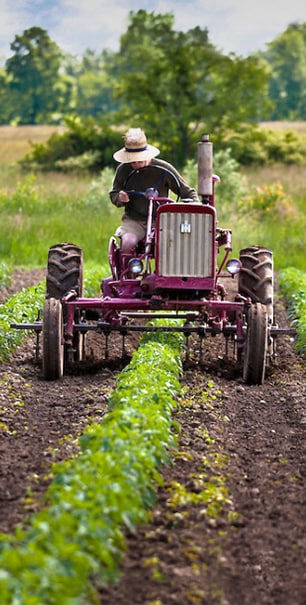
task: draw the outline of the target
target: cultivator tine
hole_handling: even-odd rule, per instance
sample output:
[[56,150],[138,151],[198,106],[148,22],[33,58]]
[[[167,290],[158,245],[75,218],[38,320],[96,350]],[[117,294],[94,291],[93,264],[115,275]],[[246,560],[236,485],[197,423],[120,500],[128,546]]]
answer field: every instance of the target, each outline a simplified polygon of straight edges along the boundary
[[[38,365],[40,358],[40,336],[41,332],[40,330],[36,330],[35,347],[35,363],[37,363]],[[41,310],[39,309],[38,311],[37,318],[35,322],[35,323],[39,324],[41,321]]]
[[199,359],[200,365],[203,361],[203,338],[204,338],[202,334],[200,334],[199,339]]
[[227,334],[225,337],[225,357],[228,358],[229,354],[229,337]]
[[84,332],[82,335],[82,359],[85,359],[86,351],[86,335]]
[[108,345],[109,338],[109,334],[107,331],[105,334],[105,344],[104,353],[105,359],[109,360],[109,343]]
[[185,349],[185,361],[189,361],[190,359],[190,352],[189,343],[190,335],[187,333],[185,337],[186,348]]
[[237,341],[235,337],[233,340],[233,355],[235,360],[237,356],[238,355],[237,350]]
[[122,331],[124,332],[121,332],[122,338],[122,359],[124,359],[125,358],[127,354],[126,345],[125,346],[126,340],[126,331]]
[[35,353],[35,363],[39,363],[40,355],[40,333],[38,332],[36,332]]

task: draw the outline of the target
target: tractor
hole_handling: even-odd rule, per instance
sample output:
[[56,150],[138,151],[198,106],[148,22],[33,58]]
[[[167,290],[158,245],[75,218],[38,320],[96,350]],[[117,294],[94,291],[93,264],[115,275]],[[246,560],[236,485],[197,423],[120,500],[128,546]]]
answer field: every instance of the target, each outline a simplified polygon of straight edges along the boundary
[[[101,294],[93,298],[84,298],[83,279],[83,252],[76,244],[65,242],[51,246],[48,255],[45,298],[42,317],[31,324],[12,324],[13,328],[34,330],[37,336],[36,357],[40,354],[39,338],[42,333],[42,369],[44,380],[59,380],[69,368],[76,366],[86,358],[86,338],[91,331],[105,338],[105,353],[107,357],[109,337],[116,332],[124,337],[133,332],[146,332],[160,330],[185,333],[187,339],[191,334],[199,338],[201,352],[202,342],[211,336],[224,336],[227,348],[229,342],[233,343],[233,352],[246,384],[263,384],[267,366],[274,360],[277,334],[291,334],[292,330],[276,326],[274,319],[273,290],[273,256],[271,250],[261,246],[251,245],[241,250],[238,258],[231,258],[231,230],[218,227],[215,199],[215,185],[221,179],[213,173],[213,144],[205,133],[197,148],[199,202],[161,197],[158,191],[158,170],[166,170],[159,166],[148,166],[142,170],[150,170],[152,186],[143,192],[128,192],[144,197],[148,205],[148,218],[145,238],[130,255],[122,254],[118,238],[111,235],[108,252],[110,275],[101,282]],[[228,298],[225,279],[235,280],[235,293]]]

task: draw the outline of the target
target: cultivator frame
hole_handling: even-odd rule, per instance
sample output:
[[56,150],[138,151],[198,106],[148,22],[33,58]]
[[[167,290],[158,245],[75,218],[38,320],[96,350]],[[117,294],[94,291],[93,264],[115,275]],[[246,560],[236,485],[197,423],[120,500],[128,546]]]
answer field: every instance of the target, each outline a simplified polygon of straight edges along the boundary
[[[143,192],[148,204],[148,218],[146,238],[131,255],[122,255],[115,236],[111,237],[109,247],[110,276],[101,282],[102,296],[91,298],[83,297],[83,263],[82,250],[73,244],[65,243],[54,245],[49,249],[45,300],[42,318],[38,317],[34,323],[11,324],[11,328],[35,330],[36,334],[36,360],[41,359],[40,335],[43,335],[42,362],[44,379],[60,379],[67,368],[81,362],[86,357],[85,336],[92,331],[105,337],[105,358],[109,357],[109,338],[112,333],[121,333],[124,353],[126,335],[133,332],[150,332],[159,330],[184,333],[188,349],[189,336],[198,335],[200,343],[199,352],[201,361],[203,339],[208,335],[225,337],[227,356],[229,340],[233,343],[233,353],[242,367],[243,377],[246,383],[259,384],[264,380],[266,366],[276,355],[275,337],[286,334],[294,335],[294,329],[280,328],[275,325],[273,306],[273,263],[271,250],[257,246],[251,246],[241,251],[239,259],[228,259],[231,251],[231,229],[218,229],[214,187],[219,178],[212,173],[212,146],[206,134],[198,145],[198,192],[201,203],[177,201],[159,196],[153,180],[151,188]],[[234,296],[229,301],[223,278],[233,279],[238,274],[238,286]],[[221,262],[217,262],[222,247],[224,252]],[[178,321],[169,326],[169,319]],[[159,319],[158,325],[151,322]]]

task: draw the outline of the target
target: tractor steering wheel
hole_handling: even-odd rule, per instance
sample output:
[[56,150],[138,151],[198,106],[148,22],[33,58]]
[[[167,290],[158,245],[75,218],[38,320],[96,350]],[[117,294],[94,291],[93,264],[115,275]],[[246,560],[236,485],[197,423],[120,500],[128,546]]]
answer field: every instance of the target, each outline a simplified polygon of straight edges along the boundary
[[[166,196],[159,196],[158,191],[158,187],[162,180],[164,174],[166,173],[171,176],[174,180],[177,188],[177,192],[176,203],[179,199],[179,195],[180,187],[177,177],[169,170],[165,167],[153,164],[140,169],[133,169],[129,174],[124,184],[123,189],[130,195],[141,196],[148,201],[153,195],[154,199],[160,197],[163,199],[156,200],[157,205],[168,202]],[[152,186],[143,191],[130,190],[127,188],[128,182],[135,173],[142,171],[153,170],[151,169],[161,171],[161,176],[156,180]]]

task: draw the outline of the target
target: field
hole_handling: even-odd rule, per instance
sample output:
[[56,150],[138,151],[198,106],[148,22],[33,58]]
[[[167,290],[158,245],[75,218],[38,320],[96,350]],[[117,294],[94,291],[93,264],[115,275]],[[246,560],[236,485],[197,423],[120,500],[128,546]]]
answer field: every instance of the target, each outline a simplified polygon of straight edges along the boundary
[[17,127],[7,126],[0,126],[0,132],[1,148],[0,155],[2,169],[4,165],[16,162],[18,160],[22,159],[26,153],[30,150],[30,142],[37,143],[44,143],[54,131],[60,133],[65,129],[63,127],[47,126],[21,126]]
[[292,130],[298,133],[299,134],[305,134],[306,132],[306,122],[284,122],[286,121],[280,122],[271,122],[267,121],[261,123],[261,126],[268,129],[281,131],[288,130]]
[[[17,266],[45,267],[48,247],[59,241],[71,241],[83,248],[85,261],[96,263],[106,258],[109,238],[120,221],[121,212],[110,204],[108,193],[112,183],[113,172],[111,168],[96,176],[73,174],[47,173],[25,174],[16,164],[30,148],[30,142],[43,142],[52,132],[52,127],[0,127],[0,258]],[[272,166],[241,170],[240,178],[244,183],[245,194],[258,197],[258,189],[261,190],[255,206],[249,211],[244,201],[235,200],[235,190],[231,199],[226,199],[228,173],[221,173],[220,199],[218,185],[216,191],[220,226],[231,227],[234,217],[233,238],[233,253],[237,255],[240,249],[253,243],[270,247],[274,252],[274,261],[277,269],[287,266],[289,260],[296,268],[304,269],[304,242],[306,207],[306,166]],[[187,180],[197,188],[196,174],[185,174]],[[263,213],[262,204],[266,209]]]
[[[287,336],[277,342],[277,358],[268,370],[264,385],[245,385],[232,359],[225,356],[224,343],[218,337],[204,340],[203,362],[199,363],[197,342],[192,342],[190,358],[182,357],[182,374],[170,434],[177,434],[178,447],[170,450],[170,459],[157,468],[155,500],[149,488],[143,495],[151,504],[149,513],[135,529],[133,522],[141,477],[144,483],[166,441],[168,413],[159,417],[137,435],[133,473],[127,464],[130,444],[130,432],[133,416],[138,421],[145,406],[145,391],[161,373],[162,348],[151,369],[130,368],[135,341],[127,339],[127,358],[120,360],[120,343],[114,338],[111,344],[117,356],[109,363],[98,363],[93,354],[103,344],[91,343],[92,366],[78,375],[66,374],[62,380],[51,383],[41,379],[41,366],[33,361],[34,338],[30,338],[0,365],[0,521],[1,541],[8,547],[6,565],[12,575],[6,576],[6,568],[0,571],[0,603],[6,605],[54,605],[133,605],[304,605],[306,595],[304,576],[306,544],[305,537],[305,452],[306,434],[304,358],[296,353],[293,341]],[[118,221],[118,212],[108,211],[107,184],[96,186],[88,176],[38,175],[33,183],[14,166],[14,153],[7,148],[1,164],[2,211],[11,199],[11,211],[4,215],[11,228],[2,231],[2,260],[11,264],[12,282],[0,290],[0,304],[15,292],[42,279],[48,246],[59,238],[81,239],[90,262],[96,265],[100,258],[91,241],[98,242],[104,263],[107,238]],[[116,558],[119,535],[100,533],[110,529],[105,520],[118,516],[116,497],[123,506],[127,494],[121,488],[119,473],[115,472],[107,491],[108,472],[100,462],[100,450],[93,448],[93,466],[80,467],[82,460],[79,435],[83,436],[83,454],[87,456],[96,431],[100,431],[107,422],[108,405],[121,379],[123,385],[118,414],[124,409],[122,432],[117,435],[116,448],[108,435],[102,441],[112,465],[112,451],[122,452],[120,462],[128,488],[127,508],[119,516],[125,531],[125,549],[121,563],[122,577],[114,584],[105,581],[113,572],[111,555]],[[277,266],[292,264],[293,253],[280,250],[284,247],[280,226],[294,244],[295,256],[304,268],[304,236],[299,251],[294,230],[284,222],[277,205],[275,215],[257,223],[254,217],[242,231],[241,238],[253,236],[255,227],[271,234],[271,248],[277,246]],[[250,186],[274,183],[284,176],[286,188],[294,198],[294,209],[301,217],[305,206],[305,180],[299,169],[245,170]],[[288,326],[287,307],[276,283],[276,320],[279,326]],[[162,421],[163,431],[147,462],[147,471],[141,475],[148,439]],[[221,209],[225,219],[239,227],[244,221],[230,207]],[[150,400],[150,408],[161,402],[161,379]],[[25,534],[9,540],[19,523],[25,528]],[[53,484],[53,498],[44,503],[43,497]],[[163,395],[176,391],[170,378]],[[96,601],[87,589],[86,578],[97,593]],[[8,592],[2,594],[1,587],[9,576]],[[30,137],[42,136],[35,128]],[[109,541],[109,558],[103,552]],[[136,387],[133,400],[126,397]],[[24,140],[17,148],[27,149]],[[72,224],[63,230],[61,222]],[[107,231],[103,244],[102,227]],[[14,135],[8,147],[14,147]]]

